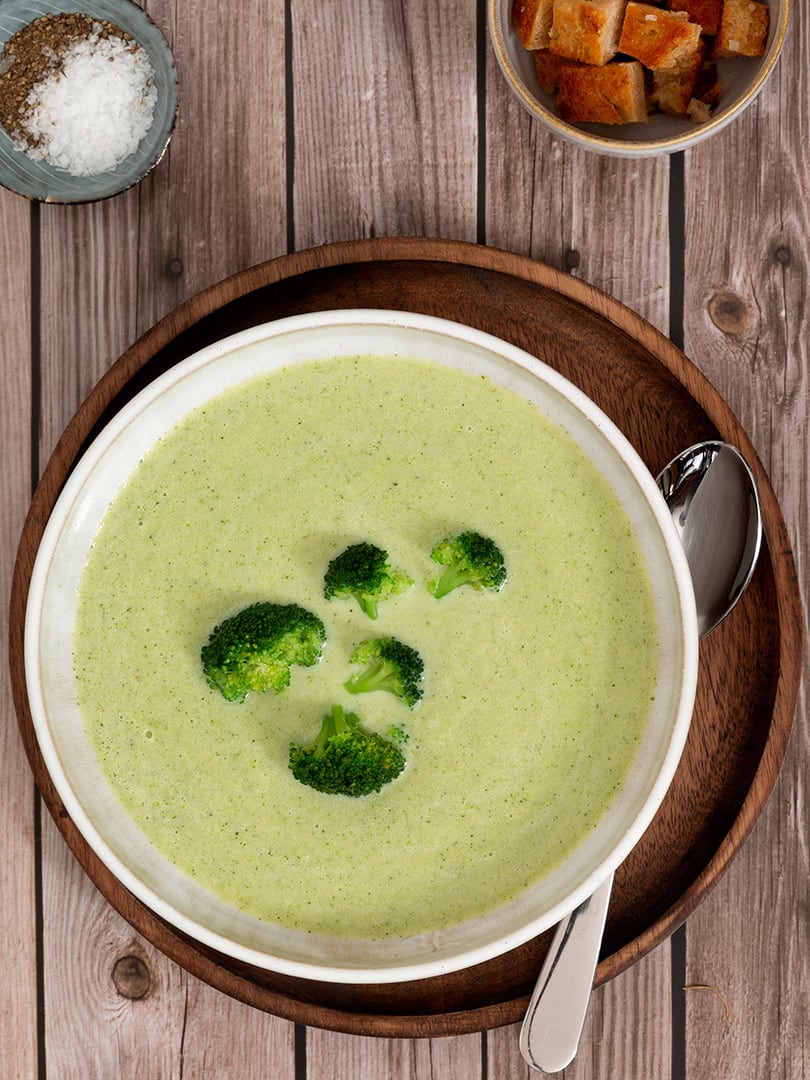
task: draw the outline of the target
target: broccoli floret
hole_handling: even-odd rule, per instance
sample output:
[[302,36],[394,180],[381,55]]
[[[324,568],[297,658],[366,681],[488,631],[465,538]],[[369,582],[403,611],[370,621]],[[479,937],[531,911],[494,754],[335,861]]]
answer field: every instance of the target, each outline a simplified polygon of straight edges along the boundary
[[400,745],[404,740],[404,735],[399,728],[396,741],[390,741],[378,734],[365,731],[358,716],[336,704],[325,717],[320,731],[314,742],[305,745],[291,744],[289,754],[289,766],[294,777],[300,782],[321,792],[359,797],[376,792],[395,779],[403,771],[406,761]]
[[399,725],[392,725],[388,731],[388,736],[393,743],[400,746],[405,744],[409,738],[407,731]]
[[354,597],[364,612],[373,620],[378,617],[378,603],[393,595],[402,593],[413,584],[412,579],[402,571],[390,568],[387,552],[367,542],[362,542],[350,546],[330,562],[324,575],[324,594],[327,599]]
[[439,542],[431,552],[431,559],[447,568],[439,578],[429,582],[428,587],[435,598],[441,598],[459,586],[467,584],[476,590],[484,589],[497,591],[503,586],[507,575],[503,555],[494,541],[475,532],[468,531]]
[[382,690],[392,693],[412,708],[422,698],[422,690],[419,685],[423,672],[423,662],[419,652],[392,637],[364,640],[357,645],[350,657],[351,663],[368,664],[365,669],[351,677],[345,684],[345,689],[354,694]]
[[216,626],[201,651],[203,671],[210,687],[219,690],[228,701],[243,701],[250,691],[281,691],[289,685],[291,665],[311,666],[319,662],[326,637],[324,624],[316,615],[295,604],[284,605],[268,602],[256,602]]

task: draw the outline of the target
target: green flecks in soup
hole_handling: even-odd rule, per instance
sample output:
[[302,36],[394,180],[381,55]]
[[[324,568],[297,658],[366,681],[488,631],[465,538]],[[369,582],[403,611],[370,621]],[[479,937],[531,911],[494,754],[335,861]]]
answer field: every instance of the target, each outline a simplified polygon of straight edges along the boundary
[[[74,655],[81,706],[103,768],[133,820],[169,859],[221,898],[264,919],[315,932],[381,937],[440,928],[483,912],[519,893],[559,863],[597,822],[631,766],[654,694],[657,636],[649,579],[629,523],[611,491],[569,436],[516,394],[482,378],[437,365],[398,358],[366,356],[296,365],[231,389],[190,415],[146,457],[110,507],[93,545],[82,583]],[[290,688],[230,703],[205,684],[199,652],[214,624],[259,599],[301,604],[322,618],[328,635],[321,662],[312,668],[293,667]],[[332,704],[358,712],[369,729],[384,732],[396,723],[408,732],[405,771],[380,793],[358,799],[321,794],[295,781],[288,768],[289,745],[312,740]],[[323,599],[323,571],[336,552],[361,539],[381,545],[416,584],[385,601],[374,623],[353,604]],[[424,661],[423,698],[412,710],[386,692],[352,696],[344,689],[354,645],[371,635],[390,635],[418,649]],[[497,594],[462,588],[437,601],[425,586],[437,573],[429,554],[436,542],[469,527],[497,540],[506,560],[509,580]]]

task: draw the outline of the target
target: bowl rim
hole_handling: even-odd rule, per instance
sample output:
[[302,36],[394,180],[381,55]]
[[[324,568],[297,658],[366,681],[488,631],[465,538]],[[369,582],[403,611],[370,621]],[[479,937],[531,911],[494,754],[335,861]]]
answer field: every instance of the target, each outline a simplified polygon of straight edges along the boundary
[[[387,983],[426,978],[469,967],[511,950],[555,923],[594,891],[624,860],[645,831],[670,786],[688,734],[696,690],[698,659],[697,620],[689,566],[657,484],[625,436],[585,393],[536,357],[490,334],[439,317],[372,309],[315,312],[286,317],[232,334],[190,355],[144,388],[108,422],[83,453],[57,499],[43,533],[32,571],[25,615],[24,642],[25,668],[34,731],[47,771],[69,815],[89,846],[123,885],[156,914],[205,945],[251,965],[289,975],[333,983]],[[51,736],[39,678],[39,621],[50,564],[68,511],[101,457],[124,429],[167,388],[177,384],[198,369],[251,344],[298,331],[355,325],[415,328],[444,334],[518,362],[571,402],[608,441],[641,490],[665,541],[682,618],[679,627],[682,663],[676,709],[662,761],[642,805],[610,852],[566,897],[512,933],[446,957],[372,967],[333,965],[280,957],[223,936],[180,911],[147,884],[110,847],[86,811],[65,772]]]
[[511,18],[512,0],[487,0],[489,37],[498,64],[510,88],[525,109],[534,117],[570,143],[607,156],[635,158],[670,154],[693,147],[724,128],[742,112],[757,96],[772,72],[780,56],[787,32],[790,6],[790,0],[781,0],[780,14],[764,57],[755,77],[745,91],[732,106],[689,131],[677,135],[637,142],[620,138],[614,139],[592,133],[568,123],[544,106],[527,87],[511,60],[504,35],[504,27]]

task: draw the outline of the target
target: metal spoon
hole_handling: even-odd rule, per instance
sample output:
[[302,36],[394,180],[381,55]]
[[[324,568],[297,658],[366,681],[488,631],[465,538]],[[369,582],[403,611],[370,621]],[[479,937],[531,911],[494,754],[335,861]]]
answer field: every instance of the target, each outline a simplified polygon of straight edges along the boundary
[[[699,637],[704,637],[727,616],[746,588],[752,576],[761,545],[762,530],[760,502],[754,476],[739,451],[726,443],[709,441],[698,444],[678,455],[661,473],[656,481],[667,503],[686,555],[695,591]],[[529,1004],[520,1035],[520,1050],[527,1063],[536,1070],[552,1074],[566,1067],[576,1054],[590,999],[613,882],[613,873],[558,925]]]

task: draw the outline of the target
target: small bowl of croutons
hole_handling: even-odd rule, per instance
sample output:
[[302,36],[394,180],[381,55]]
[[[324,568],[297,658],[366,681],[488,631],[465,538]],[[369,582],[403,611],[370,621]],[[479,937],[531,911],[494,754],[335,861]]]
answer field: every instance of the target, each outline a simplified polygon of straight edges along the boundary
[[517,0],[488,0],[490,37],[498,63],[517,98],[533,116],[567,140],[598,152],[620,156],[652,156],[686,149],[724,127],[754,99],[776,63],[786,34],[789,0]]

